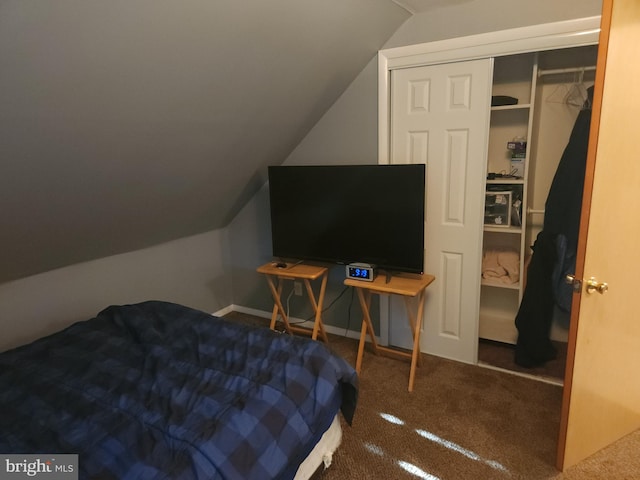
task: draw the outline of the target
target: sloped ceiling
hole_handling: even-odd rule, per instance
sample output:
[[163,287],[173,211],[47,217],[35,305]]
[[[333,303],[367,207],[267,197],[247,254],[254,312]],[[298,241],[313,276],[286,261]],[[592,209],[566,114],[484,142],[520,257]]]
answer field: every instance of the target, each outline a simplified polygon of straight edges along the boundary
[[49,2],[0,0],[0,283],[75,263],[138,249],[225,226],[265,181],[266,165],[281,163],[410,13],[401,2],[386,0],[62,0]]

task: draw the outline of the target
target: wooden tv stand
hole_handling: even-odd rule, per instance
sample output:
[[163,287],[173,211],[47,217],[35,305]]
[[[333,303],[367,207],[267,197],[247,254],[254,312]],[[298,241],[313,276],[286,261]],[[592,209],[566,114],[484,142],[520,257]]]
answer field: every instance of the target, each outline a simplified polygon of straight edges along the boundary
[[[328,276],[328,268],[300,263],[288,264],[284,267],[279,267],[277,262],[270,262],[257,268],[257,272],[265,275],[274,300],[273,310],[271,319],[270,328],[274,330],[278,314],[281,315],[286,331],[290,334],[294,333],[309,334],[314,341],[319,335],[328,344],[328,338],[322,320],[322,308]],[[283,285],[286,280],[302,280],[305,286],[308,297],[315,314],[314,326],[312,330],[305,328],[291,325],[281,299],[282,295]],[[321,279],[320,291],[316,301],[310,281]]]
[[[348,278],[343,281],[345,285],[354,287],[357,292],[363,314],[361,332],[356,363],[356,371],[360,374],[367,332],[370,336],[372,348],[375,354],[382,354],[394,357],[407,358],[411,360],[408,391],[413,392],[416,365],[421,363],[419,340],[425,301],[425,290],[435,279],[434,275],[424,274],[422,275],[397,275],[391,276],[379,275],[371,282]],[[376,340],[369,309],[372,294],[394,294],[404,297],[405,302],[413,337],[413,347],[411,353],[379,345]],[[409,301],[412,297],[418,298],[415,316]]]

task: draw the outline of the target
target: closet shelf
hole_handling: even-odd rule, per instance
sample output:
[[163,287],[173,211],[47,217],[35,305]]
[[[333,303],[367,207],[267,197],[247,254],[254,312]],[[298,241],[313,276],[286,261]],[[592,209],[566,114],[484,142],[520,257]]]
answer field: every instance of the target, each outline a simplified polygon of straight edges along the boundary
[[510,227],[506,227],[488,225],[484,225],[484,232],[494,232],[512,234],[521,234],[523,229],[519,226]]
[[491,107],[491,111],[495,111],[516,110],[521,110],[528,109],[532,106],[528,103],[526,104],[505,105],[499,106],[493,106]]
[[508,289],[515,290],[519,290],[520,286],[520,283],[518,282],[511,284],[500,283],[500,282],[490,280],[486,279],[482,279],[481,281],[481,285],[484,286],[491,287]]
[[488,180],[487,179],[486,184],[491,185],[499,185],[503,184],[516,185],[523,185],[524,183],[524,179],[520,178],[521,179],[515,179],[500,178],[502,179],[498,179]]

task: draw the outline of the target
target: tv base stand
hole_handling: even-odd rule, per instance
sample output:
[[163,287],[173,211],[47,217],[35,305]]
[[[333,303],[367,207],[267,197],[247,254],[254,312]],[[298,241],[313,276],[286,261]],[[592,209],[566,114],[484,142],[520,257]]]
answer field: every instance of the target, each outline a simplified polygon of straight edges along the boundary
[[[356,370],[359,375],[361,369],[367,332],[371,341],[371,346],[374,353],[398,358],[409,359],[411,363],[409,377],[408,391],[412,392],[415,378],[416,366],[421,363],[420,348],[420,335],[423,317],[425,298],[425,290],[436,278],[432,275],[425,274],[412,276],[396,275],[386,281],[380,276],[372,282],[350,279],[345,279],[344,284],[355,288],[357,292],[363,314],[361,332],[356,363]],[[377,343],[370,315],[371,294],[396,294],[404,298],[413,338],[413,347],[411,352],[404,351],[382,346]],[[417,304],[415,313],[411,307],[410,298],[416,298]]]
[[[328,276],[328,268],[320,266],[309,265],[302,263],[290,264],[283,268],[278,262],[271,262],[257,268],[257,272],[265,275],[274,300],[273,310],[271,319],[270,328],[274,331],[278,315],[281,316],[285,329],[289,334],[296,333],[311,335],[312,340],[316,340],[319,334],[326,344],[328,339],[322,320],[322,308]],[[281,301],[284,282],[288,280],[302,280],[306,288],[307,294],[315,315],[313,329],[305,328],[291,325],[286,311]],[[311,282],[320,279],[321,283],[317,301],[312,288]]]

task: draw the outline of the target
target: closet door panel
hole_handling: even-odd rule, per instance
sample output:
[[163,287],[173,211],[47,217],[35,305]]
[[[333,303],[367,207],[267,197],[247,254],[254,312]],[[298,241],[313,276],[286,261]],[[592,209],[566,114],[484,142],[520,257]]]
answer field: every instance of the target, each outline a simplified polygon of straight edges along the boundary
[[[391,73],[390,163],[424,162],[426,167],[425,272],[436,275],[436,281],[428,288],[421,348],[430,353],[475,364],[477,353],[477,325],[479,301],[482,225],[482,200],[485,175],[490,100],[492,59],[469,61],[396,70]],[[411,334],[407,322],[402,319],[403,311],[391,299],[390,344],[408,348],[411,344]]]
[[468,150],[469,136],[469,131],[466,129],[445,132],[446,138],[446,158],[445,173],[446,178],[445,187],[446,189],[445,196],[443,217],[442,222],[450,224],[456,224],[462,226],[465,220],[465,205],[467,201],[466,184],[467,172],[469,167],[468,163],[470,159]]

